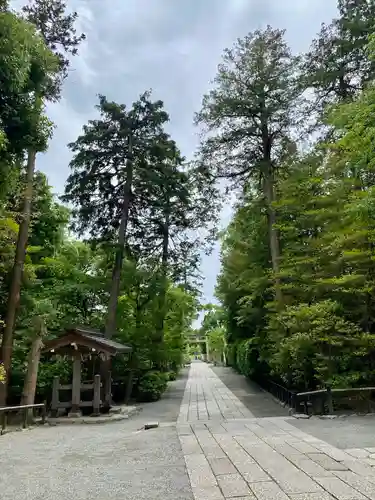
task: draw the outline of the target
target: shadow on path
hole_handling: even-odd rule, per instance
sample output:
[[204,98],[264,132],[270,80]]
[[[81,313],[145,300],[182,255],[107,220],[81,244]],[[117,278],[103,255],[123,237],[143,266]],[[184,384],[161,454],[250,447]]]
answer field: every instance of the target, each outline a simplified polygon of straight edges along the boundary
[[284,416],[288,416],[288,408],[284,408],[274,400],[270,394],[264,391],[255,383],[243,376],[235,372],[232,368],[217,366],[218,367],[211,366],[212,370],[220,379],[253,414],[255,418]]

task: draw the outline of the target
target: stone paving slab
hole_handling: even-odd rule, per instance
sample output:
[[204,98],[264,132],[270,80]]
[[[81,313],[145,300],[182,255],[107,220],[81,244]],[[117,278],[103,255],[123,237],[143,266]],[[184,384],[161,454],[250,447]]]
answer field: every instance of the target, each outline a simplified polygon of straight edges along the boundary
[[340,500],[366,500],[366,497],[361,494],[360,492],[336,477],[329,477],[325,478],[316,478],[316,481],[328,492]]
[[311,453],[307,454],[307,458],[309,458],[318,464],[322,466],[325,470],[330,471],[343,471],[347,470],[347,467],[342,463],[336,461],[329,456],[323,453]]
[[196,436],[192,434],[193,435],[180,435],[179,437],[182,449],[184,455],[197,454],[202,453],[202,450],[197,440]]
[[261,483],[256,483],[251,486],[252,490],[258,500],[291,500],[282,489],[274,482],[259,482]]
[[225,498],[230,498],[242,496],[246,496],[251,494],[251,492],[248,485],[241,475],[237,473],[233,474],[221,475],[217,476],[218,485],[222,491]]
[[355,460],[345,461],[343,463],[350,471],[355,472],[358,476],[363,477],[369,480],[370,481],[375,483],[375,469],[369,465],[364,463],[359,459]]
[[212,370],[226,386],[230,390],[234,393],[244,406],[248,408],[254,416],[260,418],[270,416],[270,417],[277,416],[288,416],[288,409],[282,406],[268,393],[263,390],[255,383],[243,376],[237,373],[232,369],[228,367],[217,366],[212,368]]
[[290,500],[337,500],[328,493],[326,492],[322,493],[310,493],[299,495],[292,495],[290,496]]
[[218,486],[214,486],[200,487],[192,486],[192,490],[194,497],[195,500],[225,500],[223,495],[219,487]]
[[226,457],[222,458],[212,458],[208,457],[208,461],[215,475],[215,476],[229,474],[233,474],[237,473],[237,471],[235,467],[231,461],[227,458]]
[[295,455],[289,459],[295,465],[301,470],[311,477],[331,477],[335,474],[330,470],[327,470],[317,463],[303,455],[301,456]]
[[358,475],[351,471],[339,471],[334,474],[344,482],[357,490],[364,495],[371,499],[375,499],[375,484]]
[[194,487],[198,487],[202,488],[208,486],[216,486],[217,482],[207,459],[204,454],[199,454],[195,455],[189,455],[185,456],[186,467],[190,480],[191,485]]
[[266,482],[271,479],[269,475],[256,463],[240,463],[236,464],[237,468],[242,475],[245,480],[250,484],[258,482]]
[[252,418],[253,415],[213,372],[205,363],[193,363],[191,366],[189,379],[185,391],[178,420],[179,423],[188,422],[213,420],[219,418],[225,420],[241,418]]

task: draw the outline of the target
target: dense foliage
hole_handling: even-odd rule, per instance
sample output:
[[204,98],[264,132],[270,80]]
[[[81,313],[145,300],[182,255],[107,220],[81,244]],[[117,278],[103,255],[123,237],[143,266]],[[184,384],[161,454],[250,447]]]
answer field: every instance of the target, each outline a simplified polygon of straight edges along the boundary
[[[10,399],[33,401],[42,341],[74,323],[102,330],[106,336],[134,346],[131,358],[117,357],[111,365],[102,363],[103,376],[111,371],[118,388],[134,381],[138,399],[157,399],[185,361],[187,335],[208,339],[191,347],[191,352],[201,350],[215,361],[230,363],[245,375],[258,379],[271,377],[293,388],[314,388],[329,384],[343,387],[375,384],[375,155],[374,150],[375,54],[374,1],[338,0],[338,18],[323,27],[305,55],[294,55],[287,44],[284,31],[268,28],[252,32],[225,51],[211,90],[206,95],[196,121],[202,129],[202,142],[195,160],[188,163],[165,129],[169,119],[163,103],[145,91],[133,104],[120,104],[100,94],[96,112],[70,147],[72,158],[64,198],[56,199],[45,175],[37,171],[37,153],[46,150],[53,128],[45,113],[45,102],[58,100],[71,62],[85,36],[76,32],[77,13],[69,13],[63,0],[31,0],[21,13],[11,12],[4,1],[0,7],[0,58],[2,77],[0,84],[0,329],[2,343],[0,371],[0,404],[4,402],[8,383]],[[191,331],[199,307],[199,263],[202,250],[208,250],[213,239],[220,203],[218,186],[225,180],[227,188],[225,196],[236,197],[232,221],[221,236],[221,270],[215,290],[221,306],[208,305],[200,331]],[[42,355],[36,391],[40,397],[48,396],[54,374],[69,382],[72,364],[64,357],[50,364]],[[90,378],[92,367],[86,366],[84,375]]]
[[[73,210],[68,210],[54,195],[45,175],[35,169],[37,152],[47,148],[52,126],[44,115],[44,102],[58,99],[71,62],[85,36],[75,32],[77,13],[67,13],[65,3],[60,0],[33,0],[19,13],[10,12],[5,4],[1,9],[0,18],[3,33],[0,50],[3,77],[0,86],[0,337],[2,341],[0,372],[1,398],[4,402],[8,387],[8,400],[32,402],[35,397],[49,398],[53,377],[57,375],[67,384],[71,378],[71,360],[60,356],[52,362],[41,353],[44,339],[54,336],[73,324],[101,330],[107,335],[134,348],[131,357],[118,356],[111,365],[112,377],[123,398],[129,381],[135,383],[134,395],[143,400],[155,400],[164,392],[168,380],[174,380],[185,360],[186,336],[198,312],[199,256],[204,240],[195,230],[200,227],[210,234],[216,214],[210,195],[215,192],[195,165],[188,164],[164,129],[169,118],[162,101],[153,101],[150,91],[143,94],[130,107],[109,100],[101,95],[97,110],[100,116],[89,121],[76,141],[69,146],[73,154],[63,202],[69,202]],[[92,379],[89,363],[84,369],[84,377]]]
[[[272,174],[272,197],[268,196],[261,179],[248,178],[241,188],[231,223],[222,238],[222,265],[217,285],[217,295],[226,316],[227,360],[243,374],[257,378],[272,378],[292,388],[312,389],[329,384],[342,387],[375,385],[375,351],[374,186],[374,138],[373,109],[375,96],[373,18],[374,2],[355,2],[339,0],[339,18],[323,28],[309,51],[294,68],[295,85],[308,100],[290,101],[291,85],[282,79],[289,75],[284,65],[290,57],[287,52],[281,53],[269,42],[264,50],[258,48],[272,31],[258,32],[236,45],[241,57],[234,69],[220,67],[215,89],[204,102],[203,111],[207,115],[207,99],[215,128],[223,127],[226,135],[239,144],[236,153],[248,167],[261,150],[253,137],[268,139],[269,150],[275,147],[278,154],[269,159]],[[202,147],[203,159],[211,143],[224,143],[220,160],[231,169],[223,173],[230,181],[239,171],[221,134],[209,137]],[[287,120],[284,96],[296,107],[292,116],[305,116],[305,122],[324,132],[313,137],[297,134],[302,128]],[[247,93],[268,109],[267,120],[262,120]],[[280,73],[269,83],[267,67],[273,62]],[[284,139],[293,137],[294,147],[281,150],[280,133]],[[234,86],[242,84],[244,90],[241,95]],[[226,62],[231,50],[224,55]]]

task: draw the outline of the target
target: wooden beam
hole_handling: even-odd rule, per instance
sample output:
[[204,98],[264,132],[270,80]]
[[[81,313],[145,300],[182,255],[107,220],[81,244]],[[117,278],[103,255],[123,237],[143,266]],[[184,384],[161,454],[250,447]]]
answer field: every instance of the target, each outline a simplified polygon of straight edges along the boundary
[[79,411],[81,399],[81,357],[78,351],[74,358],[73,363],[73,370],[72,393],[72,406],[71,413],[78,413]]
[[93,413],[95,416],[100,415],[100,407],[101,401],[100,397],[101,387],[101,378],[99,374],[98,374],[94,376],[94,382],[93,387],[94,391],[93,398]]
[[57,411],[59,407],[59,391],[60,385],[58,376],[53,377],[52,397],[51,406],[52,416],[57,416]]

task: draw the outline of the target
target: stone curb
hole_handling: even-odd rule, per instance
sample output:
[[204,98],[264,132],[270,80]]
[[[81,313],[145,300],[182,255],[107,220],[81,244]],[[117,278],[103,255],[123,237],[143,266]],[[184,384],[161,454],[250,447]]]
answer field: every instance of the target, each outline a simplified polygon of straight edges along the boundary
[[126,413],[118,414],[114,414],[110,416],[106,416],[90,417],[90,416],[74,418],[63,417],[53,418],[47,418],[46,424],[50,426],[63,425],[97,425],[108,424],[125,420],[127,420],[133,416],[136,415],[142,411],[142,407],[138,406],[133,407],[129,407],[129,409]]

